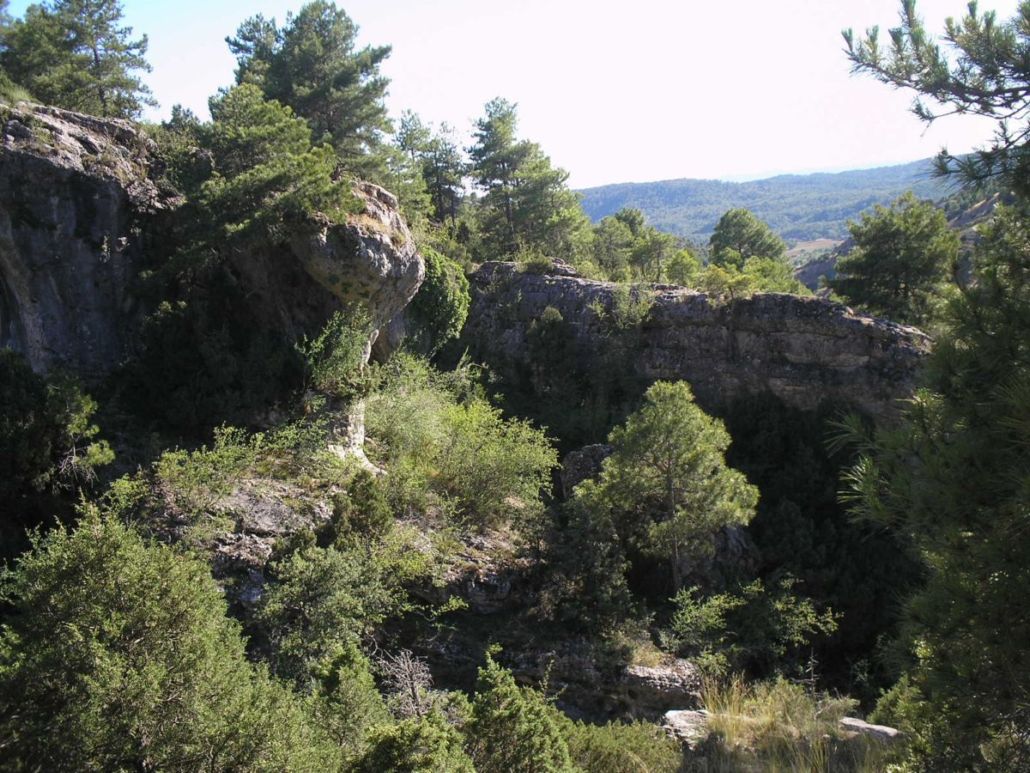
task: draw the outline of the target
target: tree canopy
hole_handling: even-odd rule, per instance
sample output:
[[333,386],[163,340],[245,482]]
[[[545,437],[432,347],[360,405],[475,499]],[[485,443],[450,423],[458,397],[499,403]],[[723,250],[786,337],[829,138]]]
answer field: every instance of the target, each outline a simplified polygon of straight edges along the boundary
[[122,6],[118,0],[51,0],[43,4],[29,6],[23,17],[9,26],[4,35],[0,65],[13,81],[31,92],[36,99],[64,108],[102,116],[138,119],[144,107],[155,104],[149,89],[141,80],[140,73],[151,71],[145,57],[148,45],[147,36],[132,39],[132,27],[122,26]]
[[681,588],[684,570],[711,551],[713,535],[724,526],[746,524],[754,514],[758,493],[741,473],[726,466],[724,456],[731,440],[721,421],[707,415],[694,401],[689,384],[682,382],[657,382],[646,391],[644,405],[611,433],[608,440],[615,450],[605,462],[599,479],[577,488],[578,496],[616,514],[616,528],[645,550],[667,559],[671,565],[674,591]]
[[747,209],[731,209],[722,216],[717,224],[709,242],[712,252],[712,262],[721,266],[732,266],[740,269],[749,258],[756,257],[778,259],[782,258],[786,250],[786,244],[766,225]]
[[523,249],[551,256],[570,256],[579,249],[586,238],[588,222],[576,195],[566,187],[568,172],[552,167],[550,160],[536,143],[517,139],[517,105],[498,98],[487,103],[484,116],[477,121],[474,135],[475,143],[469,150],[473,177],[484,192],[480,222],[486,259],[510,256]]
[[384,133],[392,130],[384,102],[388,81],[380,72],[380,66],[390,53],[390,46],[356,48],[358,28],[345,12],[326,0],[314,0],[303,6],[296,15],[289,14],[283,27],[260,15],[249,18],[240,25],[235,36],[225,39],[237,60],[237,83],[258,85],[265,97],[290,107],[309,124],[314,142],[329,141],[347,170],[368,173],[372,168]]
[[944,213],[928,202],[921,202],[908,193],[887,208],[879,206],[850,226],[854,249],[837,264],[837,277],[830,282],[830,288],[847,302],[865,308],[873,313],[911,324],[925,324],[940,304],[947,280],[954,272],[959,255],[960,239],[950,227]]
[[918,16],[915,0],[902,0],[899,26],[889,29],[889,41],[882,40],[878,26],[868,29],[864,37],[857,37],[850,28],[843,33],[854,72],[866,73],[891,86],[910,89],[918,94],[911,110],[928,124],[944,116],[956,114],[978,114],[998,121],[994,142],[972,154],[956,156],[943,149],[937,158],[937,170],[941,175],[956,174],[967,183],[981,184],[997,176],[1022,193],[1030,193],[1030,17],[1030,1],[1021,0],[1014,18],[1000,24],[994,11],[979,13],[977,2],[969,2],[965,16],[946,20],[943,39],[948,47],[943,49]]

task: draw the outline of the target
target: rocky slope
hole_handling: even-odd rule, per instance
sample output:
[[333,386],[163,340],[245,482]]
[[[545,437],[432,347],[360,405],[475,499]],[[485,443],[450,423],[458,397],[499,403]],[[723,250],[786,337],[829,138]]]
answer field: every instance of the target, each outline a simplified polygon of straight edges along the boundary
[[[0,344],[23,352],[34,369],[44,372],[60,365],[90,379],[110,371],[130,354],[143,312],[137,288],[139,274],[175,247],[168,239],[181,202],[156,184],[161,164],[152,142],[131,123],[92,117],[48,107],[24,104],[0,107]],[[266,323],[289,337],[317,330],[334,310],[347,306],[363,307],[374,328],[371,339],[415,294],[424,276],[424,265],[393,196],[379,187],[361,182],[354,189],[365,210],[339,225],[315,216],[287,242],[257,245],[231,259],[234,271]]]
[[[779,294],[763,294],[724,302],[691,290],[668,286],[642,286],[635,289],[637,310],[649,307],[637,327],[638,338],[617,366],[637,373],[646,381],[683,379],[691,383],[700,404],[713,411],[738,396],[769,391],[791,406],[809,410],[826,401],[854,405],[873,417],[883,418],[895,414],[898,400],[911,394],[918,368],[929,347],[929,338],[918,330],[862,314],[827,300]],[[532,370],[530,333],[549,307],[556,311],[580,361],[596,360],[606,354],[619,323],[618,292],[616,285],[579,278],[561,267],[547,274],[523,273],[512,263],[486,263],[472,276],[473,300],[463,339],[473,355],[510,380]]]

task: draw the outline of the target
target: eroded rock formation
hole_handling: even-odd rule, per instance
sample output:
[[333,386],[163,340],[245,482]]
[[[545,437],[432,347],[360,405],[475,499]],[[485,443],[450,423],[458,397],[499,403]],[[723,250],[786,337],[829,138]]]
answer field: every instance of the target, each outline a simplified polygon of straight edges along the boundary
[[[126,121],[102,119],[44,106],[0,106],[0,346],[22,351],[34,369],[44,371],[61,366],[88,378],[105,374],[129,356],[143,313],[136,286],[139,272],[175,246],[169,243],[169,227],[182,201],[155,184],[161,165],[154,144],[138,129]],[[336,309],[358,307],[365,312],[371,329],[369,347],[380,329],[411,300],[424,278],[424,265],[393,195],[373,184],[357,183],[354,192],[365,208],[345,223],[332,223],[316,215],[284,243],[255,244],[228,256],[232,269],[266,324],[289,338],[316,331]]]
[[[749,298],[721,301],[689,289],[661,286],[638,286],[634,302],[651,306],[636,328],[639,339],[616,366],[634,371],[645,381],[688,380],[701,406],[713,411],[740,395],[771,392],[789,405],[811,410],[824,401],[853,405],[877,418],[895,414],[898,400],[911,395],[920,363],[929,348],[929,338],[919,330],[865,315],[824,299],[780,294],[758,294]],[[473,302],[463,338],[473,355],[509,379],[519,379],[532,372],[530,330],[550,306],[558,313],[579,361],[599,360],[610,348],[619,315],[617,286],[567,275],[521,273],[513,263],[486,263],[472,276]]]

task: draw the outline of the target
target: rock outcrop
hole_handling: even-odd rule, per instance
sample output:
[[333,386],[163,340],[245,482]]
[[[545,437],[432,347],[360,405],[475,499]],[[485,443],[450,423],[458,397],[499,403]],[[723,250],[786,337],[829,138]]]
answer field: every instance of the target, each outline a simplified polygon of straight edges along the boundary
[[[917,329],[861,314],[825,299],[778,294],[758,294],[748,298],[722,301],[689,289],[658,285],[636,287],[635,305],[649,304],[649,310],[635,326],[637,342],[615,366],[636,373],[643,381],[686,380],[691,384],[700,405],[712,411],[741,395],[770,392],[790,406],[811,410],[824,401],[854,405],[875,418],[894,415],[898,400],[911,394],[919,366],[929,348],[929,338]],[[599,361],[610,349],[619,319],[617,286],[571,276],[520,272],[513,263],[486,263],[472,277],[473,300],[463,339],[473,355],[510,380],[524,380],[533,371],[530,332],[549,306],[556,311],[580,362]]]
[[145,252],[156,245],[160,216],[176,206],[175,198],[162,194],[152,180],[156,156],[151,142],[128,122],[95,118],[49,107],[21,105],[15,108],[0,105],[0,344],[21,351],[35,370],[44,371],[60,365],[90,378],[110,370],[125,356],[140,310],[132,289]]
[[[168,238],[181,201],[156,184],[162,165],[153,142],[129,122],[97,118],[48,107],[21,103],[16,107],[0,106],[0,345],[22,351],[37,372],[61,366],[89,379],[106,374],[130,355],[143,313],[136,286],[139,273],[176,246]],[[231,269],[265,325],[291,338],[316,331],[335,310],[345,307],[362,309],[369,321],[370,347],[380,329],[411,300],[424,278],[424,265],[392,194],[370,183],[357,183],[353,192],[365,207],[342,224],[315,215],[284,242],[259,243],[230,255]]]

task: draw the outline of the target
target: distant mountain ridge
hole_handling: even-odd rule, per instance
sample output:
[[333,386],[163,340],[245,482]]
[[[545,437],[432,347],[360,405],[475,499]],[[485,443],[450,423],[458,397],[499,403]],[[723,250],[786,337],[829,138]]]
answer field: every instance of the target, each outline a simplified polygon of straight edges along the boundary
[[741,207],[751,210],[789,242],[826,238],[842,239],[847,237],[847,221],[876,204],[886,204],[908,190],[925,199],[938,200],[951,192],[947,183],[933,177],[930,158],[905,164],[835,173],[792,174],[745,182],[727,182],[715,180],[681,179],[642,183],[621,183],[580,190],[583,207],[592,220],[596,221],[625,207],[643,210],[652,226],[700,242],[707,241],[721,215],[729,209]]

